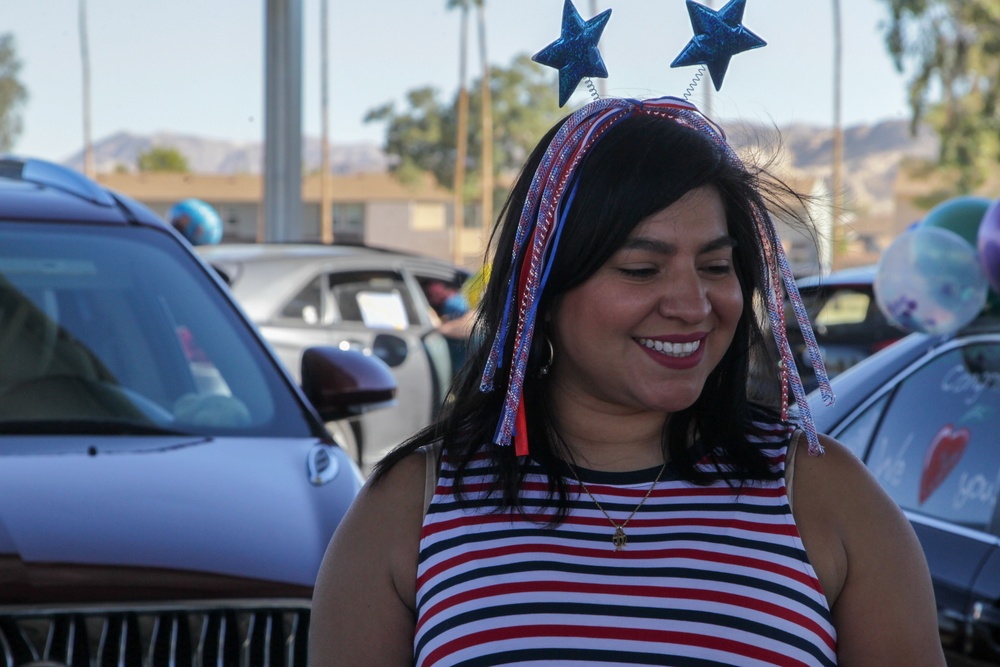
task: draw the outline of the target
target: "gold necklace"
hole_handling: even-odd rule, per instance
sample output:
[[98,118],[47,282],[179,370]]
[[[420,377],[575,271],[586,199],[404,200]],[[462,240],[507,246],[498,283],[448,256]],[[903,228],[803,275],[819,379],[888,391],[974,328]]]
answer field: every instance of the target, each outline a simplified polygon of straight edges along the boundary
[[626,520],[620,524],[616,523],[607,512],[600,504],[588,488],[579,477],[573,466],[568,464],[570,470],[576,480],[601,512],[602,512],[615,529],[612,540],[616,551],[623,550],[627,544],[628,539],[624,529],[629,522],[636,514],[654,490],[662,475],[666,467],[666,461],[661,467],[652,485]]

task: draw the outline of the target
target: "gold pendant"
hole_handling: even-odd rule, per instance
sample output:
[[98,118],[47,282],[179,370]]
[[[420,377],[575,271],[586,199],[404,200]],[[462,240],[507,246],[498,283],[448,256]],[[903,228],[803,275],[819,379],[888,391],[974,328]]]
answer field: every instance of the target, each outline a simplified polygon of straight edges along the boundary
[[613,543],[616,551],[623,550],[627,543],[627,537],[621,526],[616,526],[616,530],[612,538]]

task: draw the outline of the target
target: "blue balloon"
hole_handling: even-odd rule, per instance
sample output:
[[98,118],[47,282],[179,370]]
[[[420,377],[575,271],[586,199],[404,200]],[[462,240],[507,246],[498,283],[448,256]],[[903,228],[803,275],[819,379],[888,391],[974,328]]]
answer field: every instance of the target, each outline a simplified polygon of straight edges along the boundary
[[899,236],[884,252],[879,262],[873,287],[878,307],[891,322],[904,329],[938,335],[954,333],[974,320],[984,308],[990,285],[979,261],[977,250],[958,234],[940,227],[921,226]]
[[206,245],[217,244],[221,241],[223,233],[223,226],[221,218],[214,208],[204,201],[190,197],[174,205],[170,210],[168,216],[170,223],[193,245]]

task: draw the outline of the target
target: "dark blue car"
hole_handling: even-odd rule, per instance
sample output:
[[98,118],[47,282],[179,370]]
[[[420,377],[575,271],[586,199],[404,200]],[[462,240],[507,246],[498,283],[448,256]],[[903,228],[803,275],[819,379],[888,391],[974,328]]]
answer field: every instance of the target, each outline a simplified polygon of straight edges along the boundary
[[352,352],[316,347],[304,353],[298,387],[230,296],[227,286],[171,227],[140,205],[62,167],[40,161],[0,158],[0,652],[3,665],[304,665],[312,585],[328,541],[363,482],[358,469],[325,429],[323,422],[346,417],[393,399],[395,384],[384,362]]
[[872,474],[907,514],[920,540],[930,568],[937,600],[940,635],[951,665],[1000,665],[1000,510],[997,500],[1000,489],[1000,320],[982,318],[957,334],[948,336],[911,335],[860,362],[832,379],[837,401],[832,407],[824,407],[817,391],[808,397],[817,428],[841,441],[866,463]]

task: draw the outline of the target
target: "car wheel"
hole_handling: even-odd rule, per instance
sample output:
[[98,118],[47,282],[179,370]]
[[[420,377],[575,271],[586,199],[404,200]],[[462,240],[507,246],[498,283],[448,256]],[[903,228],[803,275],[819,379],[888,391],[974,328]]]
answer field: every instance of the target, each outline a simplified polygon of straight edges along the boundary
[[326,427],[337,444],[352,458],[359,467],[362,467],[362,448],[360,440],[351,424],[345,420],[326,422]]

